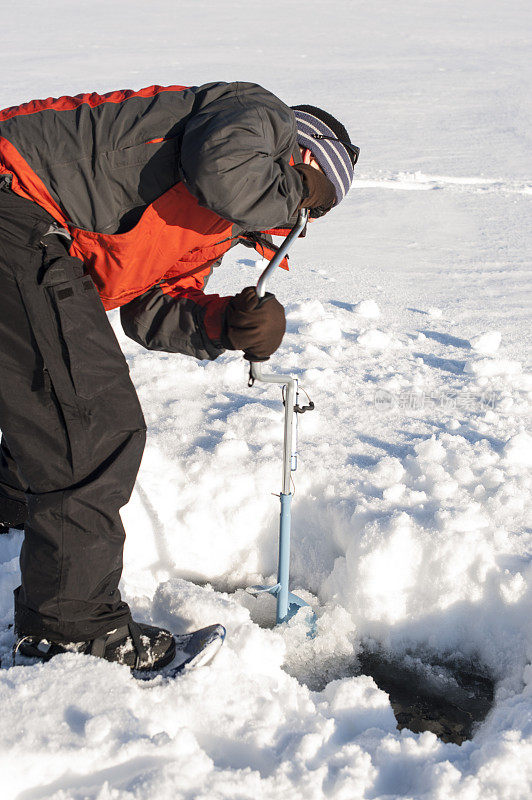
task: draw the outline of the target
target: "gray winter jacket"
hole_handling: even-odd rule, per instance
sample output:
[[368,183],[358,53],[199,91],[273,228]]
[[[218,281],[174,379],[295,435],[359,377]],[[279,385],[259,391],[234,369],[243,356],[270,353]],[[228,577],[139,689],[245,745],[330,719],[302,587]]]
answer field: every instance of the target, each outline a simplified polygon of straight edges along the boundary
[[[0,112],[0,173],[12,173],[14,190],[33,199],[57,218],[56,207],[68,226],[110,235],[126,233],[139,221],[147,207],[181,180],[202,205],[234,224],[233,236],[243,231],[261,231],[286,225],[294,216],[303,192],[300,175],[288,164],[300,162],[294,113],[272,93],[253,83],[217,83],[194,87],[151,87],[135,92],[127,90],[101,96],[94,94],[35,101]],[[219,341],[207,335],[204,323],[206,305],[174,285],[170,293],[162,280],[121,308],[122,323],[127,334],[148,348],[189,353],[199,358],[214,358],[223,350]],[[134,286],[143,282],[122,264],[123,280]]]

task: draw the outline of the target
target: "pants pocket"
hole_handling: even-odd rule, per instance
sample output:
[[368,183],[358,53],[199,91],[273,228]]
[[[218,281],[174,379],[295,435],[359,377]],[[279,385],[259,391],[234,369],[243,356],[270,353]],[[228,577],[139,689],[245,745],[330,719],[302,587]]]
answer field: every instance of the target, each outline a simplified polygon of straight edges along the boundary
[[53,311],[56,315],[61,334],[65,357],[76,395],[85,400],[92,399],[123,377],[128,368],[95,286],[90,276],[79,274],[83,269],[82,262],[72,257],[64,257],[56,260],[44,276],[42,283]]

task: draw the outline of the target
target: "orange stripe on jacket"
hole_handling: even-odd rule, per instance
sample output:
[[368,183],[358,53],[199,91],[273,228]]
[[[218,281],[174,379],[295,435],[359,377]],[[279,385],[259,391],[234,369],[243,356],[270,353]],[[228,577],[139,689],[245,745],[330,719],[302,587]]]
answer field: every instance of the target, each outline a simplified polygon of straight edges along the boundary
[[74,110],[84,103],[94,108],[106,102],[119,103],[134,97],[150,97],[163,92],[182,91],[189,87],[176,85],[172,86],[163,86],[154,85],[137,91],[131,90],[119,90],[100,95],[96,93],[80,94],[72,97],[64,96],[57,98],[50,97],[42,100],[33,100],[27,103],[5,109],[0,112],[0,122],[10,119],[15,116],[37,113],[41,111],[50,109],[57,110]]

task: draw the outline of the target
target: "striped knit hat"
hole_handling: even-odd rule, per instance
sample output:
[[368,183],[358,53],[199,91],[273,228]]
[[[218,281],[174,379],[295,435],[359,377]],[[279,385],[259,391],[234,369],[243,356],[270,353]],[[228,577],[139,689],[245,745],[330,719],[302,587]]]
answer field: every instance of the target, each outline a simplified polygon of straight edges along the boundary
[[333,184],[336,192],[336,205],[345,197],[352,183],[356,160],[355,153],[358,157],[357,147],[352,151],[343,145],[339,140],[350,143],[351,141],[345,127],[331,115],[319,108],[307,105],[300,105],[292,107],[296,117],[298,139],[298,143],[301,148],[310,150],[322,170]]

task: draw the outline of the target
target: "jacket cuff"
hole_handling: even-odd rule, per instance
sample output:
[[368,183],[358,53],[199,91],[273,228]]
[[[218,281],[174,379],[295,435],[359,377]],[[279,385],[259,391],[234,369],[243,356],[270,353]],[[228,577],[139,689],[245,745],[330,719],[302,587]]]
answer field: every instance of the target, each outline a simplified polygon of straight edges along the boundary
[[203,326],[206,334],[212,343],[218,348],[226,348],[223,343],[225,323],[225,315],[226,309],[231,297],[225,297],[221,303],[211,304],[205,308],[203,320]]

